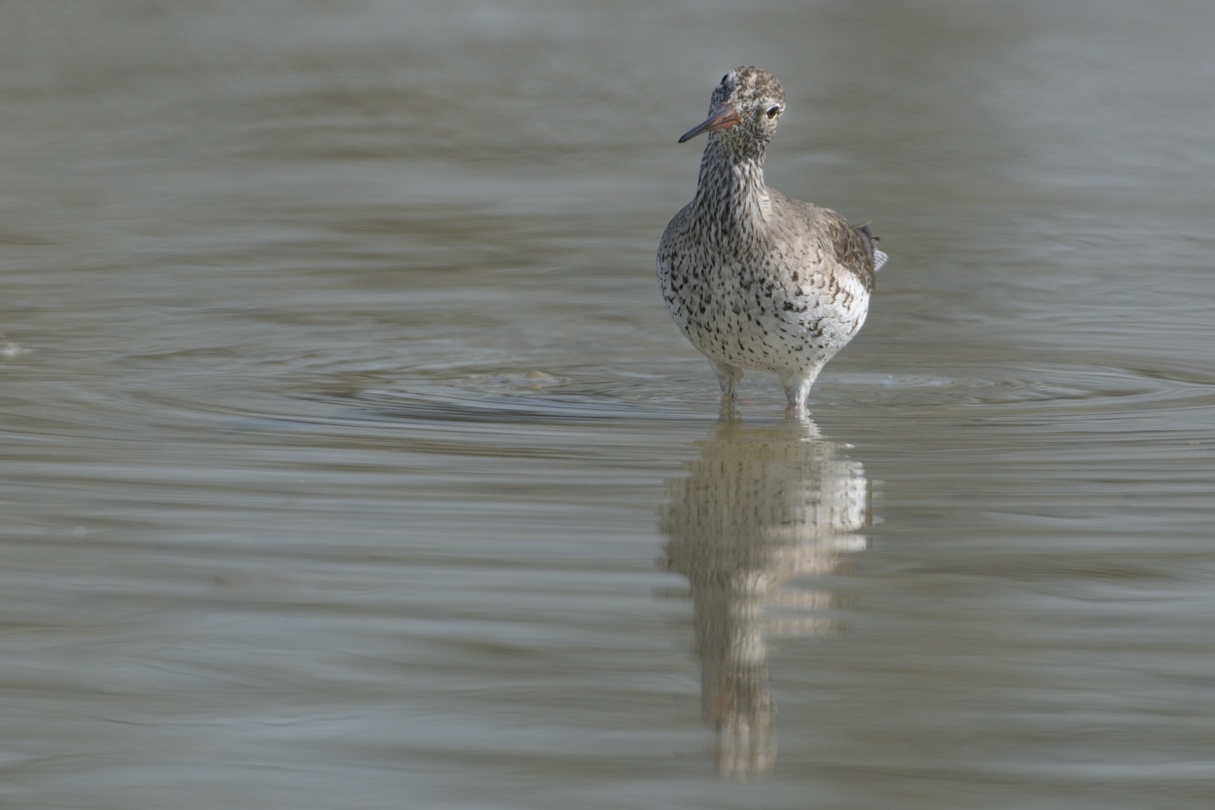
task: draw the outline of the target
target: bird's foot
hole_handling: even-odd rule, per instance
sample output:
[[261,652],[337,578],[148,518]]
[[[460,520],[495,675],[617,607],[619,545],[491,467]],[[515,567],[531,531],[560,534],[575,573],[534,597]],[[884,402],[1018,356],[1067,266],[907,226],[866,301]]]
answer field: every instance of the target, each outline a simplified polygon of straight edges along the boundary
[[736,398],[733,396],[728,397],[723,394],[720,401],[719,420],[725,422],[739,420],[741,416],[737,406]]
[[785,411],[785,418],[791,420],[802,422],[807,422],[809,419],[809,411],[804,401],[796,404],[787,404]]
[[738,368],[714,361],[713,363],[720,385],[722,402],[730,401],[732,404],[736,398],[737,386],[743,375],[743,371]]

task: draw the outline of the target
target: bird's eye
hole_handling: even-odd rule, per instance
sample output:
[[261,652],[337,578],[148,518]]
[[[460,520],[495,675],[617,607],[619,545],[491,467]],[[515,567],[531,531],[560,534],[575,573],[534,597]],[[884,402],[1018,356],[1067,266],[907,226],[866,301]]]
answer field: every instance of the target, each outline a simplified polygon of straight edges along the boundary
[[775,119],[780,113],[782,109],[778,106],[773,106],[767,110],[767,115],[768,119]]

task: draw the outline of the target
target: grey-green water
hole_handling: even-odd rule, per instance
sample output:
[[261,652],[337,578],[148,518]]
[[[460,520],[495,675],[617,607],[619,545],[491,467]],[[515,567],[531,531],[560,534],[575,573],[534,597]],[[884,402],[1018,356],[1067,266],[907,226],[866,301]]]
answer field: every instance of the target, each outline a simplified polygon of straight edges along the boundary
[[[11,3],[0,9],[0,351],[0,804],[25,808],[1209,808],[1215,793],[1215,329],[1212,324],[1215,187],[1215,7],[1202,3],[554,3],[226,2]],[[865,328],[816,383],[810,426],[782,423],[780,386],[764,374],[744,380],[741,423],[718,424],[714,375],[669,323],[653,278],[653,251],[665,222],[692,195],[699,150],[674,139],[702,118],[712,86],[730,66],[763,64],[783,80],[790,104],[767,165],[771,184],[873,224],[890,256]]]

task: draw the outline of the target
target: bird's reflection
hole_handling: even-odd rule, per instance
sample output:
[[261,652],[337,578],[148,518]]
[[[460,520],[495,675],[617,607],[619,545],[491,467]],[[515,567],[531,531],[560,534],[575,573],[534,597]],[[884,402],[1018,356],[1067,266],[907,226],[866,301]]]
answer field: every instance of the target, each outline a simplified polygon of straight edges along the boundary
[[805,584],[805,578],[821,577],[839,568],[848,553],[865,548],[864,528],[870,524],[869,485],[860,463],[844,458],[839,445],[823,438],[811,421],[791,417],[776,425],[746,427],[734,414],[725,414],[703,443],[700,458],[688,464],[688,475],[670,480],[660,526],[667,535],[666,565],[688,579],[694,608],[695,650],[702,669],[702,706],[717,729],[716,757],[720,773],[738,777],[756,776],[772,770],[776,747],[766,659],[766,637],[773,635],[813,635],[834,630],[823,611],[832,601],[831,593]]

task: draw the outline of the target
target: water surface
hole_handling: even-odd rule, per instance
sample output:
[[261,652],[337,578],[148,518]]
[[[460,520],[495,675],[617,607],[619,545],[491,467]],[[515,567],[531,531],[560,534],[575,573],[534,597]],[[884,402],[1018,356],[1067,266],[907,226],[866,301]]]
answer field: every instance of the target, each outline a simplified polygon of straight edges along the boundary
[[[1215,13],[1205,4],[1072,3],[556,4],[235,3],[11,5],[0,13],[1,144],[0,449],[0,797],[18,807],[799,808],[1207,808],[1215,791],[1215,541],[1215,391],[1211,214]],[[744,62],[765,65],[783,80],[790,106],[767,162],[772,185],[872,224],[890,257],[864,330],[815,384],[811,423],[784,422],[776,380],[748,374],[737,418],[719,422],[713,374],[668,321],[652,272],[660,230],[693,191],[699,148],[674,139],[701,119],[718,76]]]

